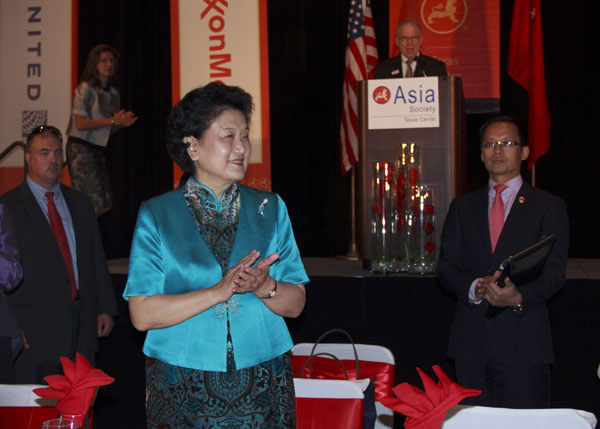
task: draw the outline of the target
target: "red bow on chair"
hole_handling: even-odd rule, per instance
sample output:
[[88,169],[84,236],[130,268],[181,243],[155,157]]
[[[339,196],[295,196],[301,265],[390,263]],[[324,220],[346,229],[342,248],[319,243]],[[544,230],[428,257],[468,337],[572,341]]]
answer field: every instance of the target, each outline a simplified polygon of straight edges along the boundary
[[38,396],[48,398],[59,398],[56,408],[62,416],[84,416],[88,412],[97,389],[97,387],[110,384],[115,380],[99,369],[93,369],[87,359],[82,354],[76,353],[76,363],[65,357],[60,358],[63,369],[65,375],[51,375],[44,378],[50,387],[34,389],[34,391]]
[[417,369],[423,383],[425,392],[407,383],[400,384],[393,389],[396,398],[390,397],[381,399],[381,403],[387,407],[407,416],[405,423],[405,429],[437,429],[441,428],[448,410],[459,403],[463,398],[481,395],[481,390],[465,388],[450,380],[437,364],[433,369],[439,379],[437,383],[418,368]]

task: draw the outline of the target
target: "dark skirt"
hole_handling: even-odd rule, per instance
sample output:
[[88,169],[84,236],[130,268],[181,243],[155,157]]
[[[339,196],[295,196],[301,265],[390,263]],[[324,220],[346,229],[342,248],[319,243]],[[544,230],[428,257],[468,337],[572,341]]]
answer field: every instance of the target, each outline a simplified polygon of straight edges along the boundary
[[112,207],[113,203],[113,197],[109,174],[107,167],[104,153],[105,149],[79,138],[73,137],[69,137],[66,145],[68,166],[73,188],[78,190],[87,194],[91,199],[95,208]]
[[295,397],[290,357],[285,354],[271,360],[249,368],[224,372],[203,371],[174,366],[153,358],[147,358],[146,373],[146,403],[147,427],[164,429],[187,428],[271,428],[276,429],[296,427]]

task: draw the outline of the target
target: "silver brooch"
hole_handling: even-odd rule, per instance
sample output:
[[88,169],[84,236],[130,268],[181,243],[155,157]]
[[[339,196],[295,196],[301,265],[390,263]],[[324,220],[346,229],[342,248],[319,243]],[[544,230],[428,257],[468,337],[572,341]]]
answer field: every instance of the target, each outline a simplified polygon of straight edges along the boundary
[[268,198],[264,198],[264,199],[260,205],[259,204],[258,212],[260,215],[264,217],[264,208],[265,206],[268,202]]
[[235,295],[226,302],[217,304],[214,308],[214,310],[218,319],[223,319],[228,312],[231,317],[235,317],[239,315],[241,305],[239,301]]

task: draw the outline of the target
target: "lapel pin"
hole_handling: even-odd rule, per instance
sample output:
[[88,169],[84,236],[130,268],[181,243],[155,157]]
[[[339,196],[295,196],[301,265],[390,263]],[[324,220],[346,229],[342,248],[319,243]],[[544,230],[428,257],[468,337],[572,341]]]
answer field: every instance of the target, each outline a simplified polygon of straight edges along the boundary
[[518,199],[518,201],[521,205],[522,204],[525,202],[525,198],[522,196],[521,195]]

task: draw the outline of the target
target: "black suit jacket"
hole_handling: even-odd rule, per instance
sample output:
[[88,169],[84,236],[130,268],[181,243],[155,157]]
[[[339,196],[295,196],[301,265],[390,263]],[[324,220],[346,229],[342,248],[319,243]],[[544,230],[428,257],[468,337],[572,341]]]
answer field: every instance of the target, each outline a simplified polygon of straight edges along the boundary
[[[23,272],[23,281],[7,298],[28,341],[30,348],[23,351],[16,361],[30,365],[44,365],[59,364],[59,356],[68,356],[73,347],[72,340],[73,323],[67,308],[71,303],[69,276],[67,269],[49,223],[26,183],[24,182],[16,188],[0,196],[0,201],[10,209]],[[77,264],[79,279],[79,301],[80,305],[79,336],[77,350],[93,361],[94,354],[97,350],[97,315],[104,313],[117,314],[116,303],[96,219],[90,199],[82,193],[61,184],[61,189],[71,214],[76,241]]]
[[[554,359],[550,327],[545,302],[561,288],[565,279],[568,245],[568,222],[564,202],[558,197],[523,183],[507,218],[495,250],[492,255],[488,221],[488,186],[452,201],[444,226],[437,273],[442,285],[458,297],[451,333],[448,353],[451,358],[480,363],[493,355],[500,363],[517,365],[551,363]],[[505,258],[525,248],[552,232],[558,236],[541,275],[532,282],[516,285],[523,297],[524,314],[518,318],[509,309],[492,319],[484,317],[489,305],[484,299],[480,305],[469,304],[468,291],[474,279],[493,273]]]
[[[435,58],[421,54],[419,54],[414,74],[414,77],[422,77],[437,76],[442,77],[447,76],[447,72],[445,63]],[[397,78],[404,77],[402,71],[402,59],[400,54],[396,56],[388,59],[377,64],[374,73],[374,79]]]

